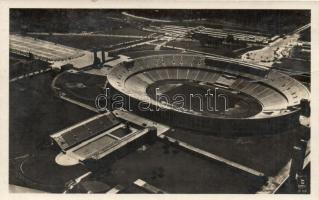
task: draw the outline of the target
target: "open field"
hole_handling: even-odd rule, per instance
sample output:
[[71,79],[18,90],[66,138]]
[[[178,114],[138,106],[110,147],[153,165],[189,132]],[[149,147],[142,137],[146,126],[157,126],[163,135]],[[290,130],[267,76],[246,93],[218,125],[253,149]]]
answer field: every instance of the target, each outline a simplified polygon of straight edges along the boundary
[[29,73],[34,72],[34,71],[46,69],[49,65],[48,63],[39,60],[35,60],[27,58],[20,56],[12,55],[10,56],[9,65],[10,63],[9,78],[11,79],[14,77],[20,76]]
[[235,57],[235,55],[232,51],[237,49],[224,48],[220,48],[216,47],[217,48],[209,47],[205,47],[201,45],[199,41],[195,41],[195,40],[193,41],[172,41],[167,43],[167,46],[171,46],[183,48],[193,50],[199,51],[207,53],[215,54],[224,56]]
[[136,179],[142,179],[155,186],[160,188],[169,193],[248,193],[256,191],[263,183],[263,181],[249,175],[239,173],[233,169],[222,167],[219,163],[195,156],[191,153],[170,144],[166,144],[161,142],[156,142],[143,151],[134,151],[113,163],[109,168],[103,169],[93,179],[104,182],[111,186],[118,184],[122,185],[126,187],[133,183]]
[[72,104],[66,102],[54,96],[53,90],[51,88],[51,82],[54,76],[50,73],[46,73],[26,79],[20,80],[10,84],[10,125],[9,123],[10,141],[10,158],[13,158],[22,154],[31,153],[31,154],[38,150],[41,146],[43,142],[48,141],[48,136],[53,133],[69,126],[75,123],[94,115],[94,113]]
[[96,36],[46,36],[41,35],[37,36],[34,36],[40,39],[49,41],[69,46],[76,48],[85,50],[89,50],[95,48],[99,48],[106,47],[110,45],[114,45],[120,43],[129,42],[137,39],[133,38],[127,38],[117,37],[119,38],[114,37]]

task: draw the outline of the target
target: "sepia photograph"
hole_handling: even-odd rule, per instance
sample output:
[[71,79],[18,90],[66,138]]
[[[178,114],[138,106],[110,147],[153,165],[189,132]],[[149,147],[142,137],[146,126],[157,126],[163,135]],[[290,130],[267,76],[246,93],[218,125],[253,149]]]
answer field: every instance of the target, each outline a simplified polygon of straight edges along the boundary
[[13,8],[8,11],[8,83],[8,183],[9,193],[104,194],[312,194],[312,177],[310,153],[311,129],[311,85],[312,43],[312,9],[222,9],[208,8],[204,9],[110,8]]

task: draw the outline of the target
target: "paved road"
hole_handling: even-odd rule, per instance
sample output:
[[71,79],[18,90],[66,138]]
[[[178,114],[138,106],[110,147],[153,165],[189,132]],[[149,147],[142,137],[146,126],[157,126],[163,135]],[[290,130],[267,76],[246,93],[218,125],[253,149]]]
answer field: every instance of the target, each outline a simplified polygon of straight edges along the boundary
[[306,28],[310,28],[311,24],[310,22],[309,24],[307,24],[293,31],[292,34],[296,33],[300,33],[302,31],[308,29]]
[[10,82],[15,82],[15,81],[30,77],[44,73],[52,70],[53,69],[49,67],[49,68],[44,69],[28,73],[14,78],[10,79]]
[[122,47],[115,49],[114,49],[109,52],[122,50],[126,49],[129,49],[134,47],[139,46],[146,44],[150,44],[150,43],[158,41],[160,39],[154,39],[146,41],[145,41],[135,44],[130,45],[128,46]]

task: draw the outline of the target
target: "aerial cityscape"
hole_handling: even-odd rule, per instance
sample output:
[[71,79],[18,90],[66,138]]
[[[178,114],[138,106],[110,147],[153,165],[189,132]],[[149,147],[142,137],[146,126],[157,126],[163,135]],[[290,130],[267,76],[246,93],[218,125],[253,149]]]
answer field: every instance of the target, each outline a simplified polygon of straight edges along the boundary
[[9,186],[11,192],[61,193],[154,194],[310,194],[310,111],[311,20],[310,10],[235,10],[113,9],[10,9],[9,104]]

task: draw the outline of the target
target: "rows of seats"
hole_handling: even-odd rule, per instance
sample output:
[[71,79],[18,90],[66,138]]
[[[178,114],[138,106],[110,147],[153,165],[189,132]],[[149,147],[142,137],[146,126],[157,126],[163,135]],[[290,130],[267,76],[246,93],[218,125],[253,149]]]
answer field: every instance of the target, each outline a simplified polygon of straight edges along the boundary
[[132,70],[136,70],[136,71],[145,69],[158,67],[173,66],[183,66],[196,67],[200,67],[205,66],[205,58],[200,56],[186,55],[162,55],[160,56],[152,56],[144,58],[139,58],[134,61],[134,69]]
[[[36,46],[36,48],[40,48],[45,49],[52,52],[60,52],[68,55],[72,55],[77,53],[77,51],[72,49],[67,49],[69,48],[65,47],[52,43],[46,41],[32,40],[34,41],[18,40],[14,40],[13,38],[12,42],[17,42],[23,44],[27,46]],[[38,41],[40,42],[37,42]]]
[[192,80],[200,82],[207,82],[212,84],[216,82],[216,81],[220,76],[222,74],[212,72],[204,71],[206,70],[201,70],[182,68],[159,68],[157,69],[151,70],[140,73],[137,74],[127,79],[125,83],[125,87],[136,92],[145,92],[147,86],[160,80],[165,80],[169,79],[178,80]]
[[216,82],[220,84],[226,85],[229,86],[233,84],[236,80],[236,79],[231,78],[227,78],[223,76],[220,76],[217,80]]
[[10,49],[14,51],[20,52],[24,52],[28,54],[31,53],[35,55],[41,56],[47,58],[58,59],[59,57],[54,54],[47,52],[42,51],[37,49],[33,49],[29,47],[29,48],[15,43],[11,43],[10,45]]
[[59,141],[61,141],[60,145],[62,149],[66,149],[71,147],[98,134],[115,126],[119,124],[120,122],[118,119],[111,115],[106,115],[87,122],[83,124],[70,129],[63,132],[57,138],[53,136],[55,138]]
[[125,87],[132,91],[141,95],[145,94],[146,88],[151,84],[156,82],[156,81],[168,79],[183,80],[193,80],[213,84],[217,82],[229,85],[231,89],[237,90],[249,95],[259,100],[263,105],[265,110],[270,110],[285,109],[287,106],[287,101],[284,96],[277,92],[273,89],[266,86],[243,79],[240,78],[236,79],[227,79],[219,73],[210,72],[203,70],[172,68],[161,68],[157,69],[151,70],[138,74],[129,78],[125,83]]
[[207,74],[203,76],[203,82],[205,82],[209,83],[214,84],[221,75],[220,73],[212,73],[208,72]]
[[[22,45],[18,44],[11,43],[10,48],[11,48],[26,52],[29,52],[37,56],[42,56],[48,58],[48,60],[63,60],[67,58],[69,58],[61,53],[58,54],[57,52],[44,48],[39,47],[35,48]],[[74,55],[70,55],[72,56],[68,56],[70,57],[71,57]]]
[[[15,54],[24,56],[29,57],[30,55],[28,50],[27,52],[27,49],[16,48],[12,46],[11,48],[10,46],[10,52]],[[36,58],[44,61],[48,61],[48,58],[46,57],[37,56]]]
[[61,61],[63,60],[76,58],[84,55],[85,54],[78,52],[73,53],[75,54],[67,54],[64,52],[57,52],[56,50],[47,48],[41,46],[37,46],[25,45],[24,43],[16,42],[12,41],[11,43],[10,41],[10,49],[15,49],[19,51],[24,52],[31,53],[36,56],[43,57],[47,60]]
[[263,104],[264,108],[264,110],[269,110],[284,109],[286,108],[288,103],[284,96],[279,93],[273,89],[261,84],[254,82],[250,82],[246,79],[239,78],[229,87],[231,88],[249,95],[257,99]]
[[[212,71],[213,68],[206,66],[204,57],[185,54],[186,55],[170,55],[152,56],[135,59],[134,66],[127,70],[124,68],[120,68],[121,72],[114,72],[120,77],[117,77],[119,84],[125,83],[122,87],[135,92],[141,95],[145,94],[147,86],[159,80],[172,79],[177,79],[192,80],[212,84],[221,84],[226,85],[230,88],[247,94],[259,100],[263,105],[265,110],[276,110],[285,109],[289,106],[298,104],[301,99],[309,96],[308,91],[297,81],[280,73],[270,72],[266,78],[255,82],[250,79],[223,75],[223,72]],[[134,76],[127,78],[130,74],[135,74]]]
[[10,41],[14,40],[17,41],[22,41],[34,43],[37,42],[43,44],[47,44],[55,46],[53,47],[57,49],[62,49],[64,51],[69,51],[71,52],[78,51],[80,50],[72,47],[61,45],[62,44],[57,45],[54,43],[49,41],[43,40],[38,39],[30,37],[14,35],[10,35]]
[[289,76],[271,71],[273,72],[270,72],[267,79],[263,81],[267,84],[279,89],[288,99],[289,105],[291,106],[299,104],[301,99],[305,98],[308,99],[309,97],[309,93],[307,89],[300,83],[294,79],[289,77]]
[[31,53],[40,58],[43,58],[43,60],[62,61],[68,59],[73,59],[84,55],[83,51],[70,48],[61,45],[57,45],[53,43],[26,37],[21,37],[12,35],[11,37],[10,35],[10,49],[15,49],[19,51],[24,52]]

